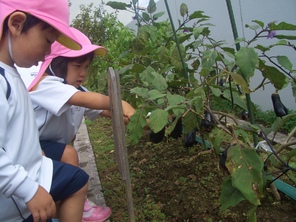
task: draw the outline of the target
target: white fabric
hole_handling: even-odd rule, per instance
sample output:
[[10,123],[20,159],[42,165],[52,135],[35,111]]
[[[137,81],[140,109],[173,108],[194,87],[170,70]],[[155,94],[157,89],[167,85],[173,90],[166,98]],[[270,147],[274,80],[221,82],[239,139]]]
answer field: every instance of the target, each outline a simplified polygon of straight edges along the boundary
[[63,83],[63,79],[55,76],[47,76],[39,83],[37,89],[29,93],[32,101],[39,131],[39,136],[40,140],[48,140],[55,141],[60,143],[69,144],[74,139],[77,132],[82,121],[84,115],[85,115],[92,120],[98,117],[98,115],[103,111],[99,110],[90,110],[83,107],[73,106],[66,103],[75,93],[80,91],[73,86]]
[[0,130],[0,221],[10,222],[22,220],[18,212],[15,204],[13,203],[12,198],[17,202],[23,217],[27,217],[31,214],[27,209],[25,203],[29,201],[35,194],[39,184],[49,191],[51,184],[53,166],[51,160],[42,156],[41,149],[39,143],[38,134],[32,105],[25,86],[19,74],[16,69],[8,66],[0,62],[0,66],[5,69],[5,75],[11,86],[11,95],[7,101],[6,96],[7,84],[4,78],[0,75],[0,111],[1,109],[0,121],[1,125]]

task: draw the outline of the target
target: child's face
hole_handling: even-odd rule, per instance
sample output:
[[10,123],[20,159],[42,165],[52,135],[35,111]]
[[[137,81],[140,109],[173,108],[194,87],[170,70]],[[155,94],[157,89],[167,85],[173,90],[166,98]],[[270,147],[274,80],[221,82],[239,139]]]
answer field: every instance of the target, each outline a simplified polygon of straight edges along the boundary
[[21,67],[25,67],[27,68],[33,65],[38,65],[38,61],[44,61],[46,55],[50,54],[51,44],[59,37],[60,33],[56,30],[52,28],[41,29],[41,25],[31,27],[26,33],[21,33],[17,36],[13,38],[11,42],[12,44],[12,49],[13,59],[15,64]]
[[67,75],[66,80],[68,84],[72,85],[77,88],[78,87],[84,82],[88,72],[88,69],[91,63],[91,61],[90,59],[83,62],[71,61],[73,62],[68,62],[67,71]]

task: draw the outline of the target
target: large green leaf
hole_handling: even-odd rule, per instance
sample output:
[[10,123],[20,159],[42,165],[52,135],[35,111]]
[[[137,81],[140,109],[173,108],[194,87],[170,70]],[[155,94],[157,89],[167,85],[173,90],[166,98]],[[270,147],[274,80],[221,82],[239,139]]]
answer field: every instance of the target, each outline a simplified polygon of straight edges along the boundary
[[286,87],[289,83],[289,79],[281,72],[276,68],[272,66],[265,65],[261,60],[259,63],[259,67],[262,72],[262,75],[267,78],[269,79],[276,89],[280,90]]
[[161,109],[155,109],[151,114],[149,118],[150,119],[150,123],[149,126],[151,130],[155,133],[159,132],[161,130],[166,126],[168,119],[168,113],[165,111]]
[[255,205],[260,205],[260,200],[263,196],[263,191],[264,185],[262,175],[263,169],[263,165],[264,165],[263,161],[254,149],[245,148],[241,148],[238,144],[229,148],[227,155],[226,166],[231,175],[232,185],[234,187],[240,191],[246,200]]
[[145,125],[146,127],[146,118],[145,118],[147,114],[145,110],[143,109],[137,109],[133,115],[131,116],[130,121],[127,127],[128,131],[130,132],[129,135],[131,142],[135,144],[139,142],[140,139],[143,135],[144,130],[143,129]]
[[221,190],[220,201],[220,205],[221,205],[220,209],[223,213],[227,208],[236,206],[239,203],[245,199],[242,194],[239,190],[232,186],[232,181],[230,176],[226,178],[225,178],[222,184]]
[[241,47],[239,51],[235,53],[236,61],[237,66],[239,67],[241,71],[243,76],[246,80],[248,83],[250,80],[250,76],[251,78],[254,74],[255,67],[258,61],[258,55],[254,49],[255,48],[251,48]]
[[166,81],[164,77],[156,72],[155,71],[152,67],[148,66],[144,72],[140,73],[140,77],[143,82],[146,83],[155,89],[161,91],[165,90],[168,86]]

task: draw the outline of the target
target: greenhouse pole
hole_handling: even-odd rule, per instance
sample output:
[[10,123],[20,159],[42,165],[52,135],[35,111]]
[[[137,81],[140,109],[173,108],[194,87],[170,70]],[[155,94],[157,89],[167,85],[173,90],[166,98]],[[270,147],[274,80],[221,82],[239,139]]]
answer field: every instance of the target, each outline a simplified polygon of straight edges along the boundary
[[186,66],[182,55],[179,43],[173,21],[170,11],[167,1],[168,0],[164,0],[165,2],[166,7],[170,21],[173,31],[175,40],[179,54],[181,61],[185,76],[186,76],[189,82],[190,82],[189,76],[187,72]]
[[[230,19],[232,30],[234,39],[235,41],[238,37],[238,35],[235,20],[232,8],[231,1],[232,0],[226,0],[226,2]],[[253,124],[255,123],[253,110],[252,107],[251,98],[249,93],[246,93],[246,98],[248,111],[249,113],[250,123]],[[257,145],[258,141],[258,136],[255,134],[253,134],[254,146],[254,147]],[[238,43],[236,43],[236,50],[239,51],[240,49],[240,44]],[[246,81],[244,74],[243,77]]]

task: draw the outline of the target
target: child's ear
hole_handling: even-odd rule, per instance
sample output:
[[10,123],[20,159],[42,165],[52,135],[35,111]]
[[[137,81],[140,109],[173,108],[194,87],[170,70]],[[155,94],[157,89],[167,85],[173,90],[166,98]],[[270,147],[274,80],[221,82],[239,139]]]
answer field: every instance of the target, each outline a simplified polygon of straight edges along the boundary
[[12,35],[20,35],[24,24],[27,18],[25,13],[21,12],[15,12],[11,14],[8,20],[8,27]]

